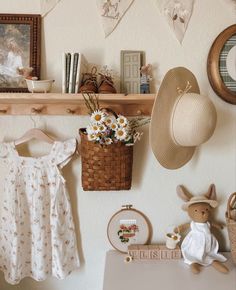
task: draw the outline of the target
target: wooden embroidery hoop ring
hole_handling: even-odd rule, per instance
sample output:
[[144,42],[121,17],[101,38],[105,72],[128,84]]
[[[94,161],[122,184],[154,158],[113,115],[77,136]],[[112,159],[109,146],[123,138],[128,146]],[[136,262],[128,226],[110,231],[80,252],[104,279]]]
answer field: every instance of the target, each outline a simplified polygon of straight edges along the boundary
[[110,219],[107,228],[107,237],[109,241],[113,248],[122,253],[127,253],[127,251],[123,251],[117,248],[112,242],[109,235],[109,228],[112,221],[115,217],[121,213],[125,212],[126,211],[132,211],[139,215],[145,222],[147,227],[148,234],[146,239],[144,243],[142,244],[147,244],[149,241],[151,237],[152,233],[152,229],[151,224],[148,218],[140,211],[132,207],[134,206],[130,204],[126,205],[123,205],[121,210],[117,211]]

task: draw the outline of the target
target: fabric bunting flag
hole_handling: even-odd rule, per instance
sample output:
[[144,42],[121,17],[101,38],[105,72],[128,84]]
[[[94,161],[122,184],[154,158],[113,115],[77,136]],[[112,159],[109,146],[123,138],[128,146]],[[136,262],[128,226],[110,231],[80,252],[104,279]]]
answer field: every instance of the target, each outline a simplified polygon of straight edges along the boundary
[[126,11],[127,11],[134,1],[135,0],[97,0],[97,5],[100,17],[101,17],[102,25],[104,30],[105,36],[106,37],[111,34],[118,24],[123,17]]
[[188,24],[191,18],[194,5],[194,0],[156,0],[156,1],[161,13],[165,18],[171,29],[174,33],[179,42],[182,43],[184,36],[188,26]]
[[61,0],[40,0],[41,10],[41,14],[43,17],[47,15]]

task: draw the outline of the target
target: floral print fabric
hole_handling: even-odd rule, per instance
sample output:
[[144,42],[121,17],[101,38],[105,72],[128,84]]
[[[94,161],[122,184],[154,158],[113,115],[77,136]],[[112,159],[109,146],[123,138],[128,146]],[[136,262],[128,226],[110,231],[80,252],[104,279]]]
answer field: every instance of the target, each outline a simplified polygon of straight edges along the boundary
[[55,141],[49,154],[45,156],[37,158],[19,156],[14,144],[14,142],[0,144],[0,156],[7,163],[8,173],[5,179],[3,204],[1,204],[0,235],[0,268],[4,273],[7,283],[16,284],[24,277],[31,277],[38,281],[45,280],[48,275],[51,275],[61,279],[65,278],[70,272],[79,266],[79,260],[74,226],[69,198],[65,186],[65,181],[59,170],[69,162],[76,148],[76,139],[71,139],[64,142]]

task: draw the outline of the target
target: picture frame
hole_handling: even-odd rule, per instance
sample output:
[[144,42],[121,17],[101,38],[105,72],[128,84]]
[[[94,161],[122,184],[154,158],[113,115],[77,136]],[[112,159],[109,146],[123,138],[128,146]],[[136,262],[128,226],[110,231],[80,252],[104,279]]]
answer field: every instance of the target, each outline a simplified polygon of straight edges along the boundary
[[209,80],[212,87],[216,94],[223,100],[231,104],[236,104],[236,65],[235,67],[236,59],[236,24],[234,24],[225,29],[224,31],[219,34],[213,43],[209,52],[207,63],[207,71]]
[[0,92],[28,92],[27,86],[25,80],[25,71],[32,67],[33,69],[31,75],[40,79],[40,68],[41,46],[41,16],[36,14],[0,14]]
[[136,209],[132,208],[132,205],[124,205],[122,209],[115,213],[111,218],[108,224],[107,229],[107,236],[109,241],[113,248],[123,253],[128,253],[128,246],[132,244],[137,244],[142,245],[146,244],[150,240],[151,234],[151,225],[148,219],[143,213]]

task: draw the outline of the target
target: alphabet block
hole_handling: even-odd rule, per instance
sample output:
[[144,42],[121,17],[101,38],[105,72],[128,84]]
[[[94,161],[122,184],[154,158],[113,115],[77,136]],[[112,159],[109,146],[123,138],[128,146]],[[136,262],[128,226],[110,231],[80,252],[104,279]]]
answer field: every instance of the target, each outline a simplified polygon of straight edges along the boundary
[[160,245],[156,244],[158,245],[132,245],[128,246],[128,254],[134,258],[132,259],[141,260],[172,260],[181,259],[182,257],[180,247],[178,246],[173,250],[169,249],[164,245]]

